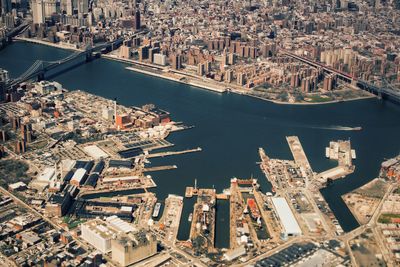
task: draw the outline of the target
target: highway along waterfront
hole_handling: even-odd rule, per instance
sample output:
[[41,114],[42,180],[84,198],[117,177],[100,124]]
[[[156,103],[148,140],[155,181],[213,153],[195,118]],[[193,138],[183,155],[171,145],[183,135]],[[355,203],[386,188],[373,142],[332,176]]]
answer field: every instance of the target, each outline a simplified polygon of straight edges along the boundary
[[[308,157],[313,170],[319,172],[335,166],[336,162],[325,159],[325,149],[330,140],[351,139],[352,147],[357,151],[357,158],[354,163],[356,167],[355,172],[344,179],[336,181],[322,192],[344,230],[348,231],[355,228],[358,224],[342,200],[341,195],[366,183],[377,176],[382,160],[398,155],[400,148],[400,106],[376,99],[346,102],[335,104],[302,106],[280,105],[231,93],[221,94],[125,70],[126,64],[104,59],[98,59],[61,74],[53,78],[69,90],[79,89],[111,99],[116,98],[121,104],[138,106],[148,103],[153,103],[157,106],[170,112],[173,119],[195,127],[189,130],[175,133],[169,136],[168,140],[176,145],[174,149],[179,150],[201,147],[201,152],[151,159],[151,165],[178,165],[177,169],[150,173],[157,184],[155,191],[159,199],[163,200],[170,194],[185,195],[185,186],[193,186],[195,178],[200,188],[216,188],[218,193],[229,186],[231,177],[248,178],[252,176],[258,179],[263,192],[268,192],[270,187],[256,162],[260,161],[257,148],[263,147],[268,155],[274,158],[292,158],[285,136],[294,135],[298,136]],[[24,72],[36,59],[57,60],[72,52],[40,45],[17,42],[0,51],[0,67],[9,70],[11,76],[15,77]],[[178,239],[188,238],[189,225],[188,218],[193,209],[185,204],[194,203],[193,198],[185,202]],[[217,235],[218,246],[223,247],[224,238]],[[362,127],[362,131],[353,131],[351,127]],[[225,220],[218,220],[219,223],[230,224]],[[228,217],[220,214],[216,218],[224,218]],[[217,208],[221,212],[227,209]]]

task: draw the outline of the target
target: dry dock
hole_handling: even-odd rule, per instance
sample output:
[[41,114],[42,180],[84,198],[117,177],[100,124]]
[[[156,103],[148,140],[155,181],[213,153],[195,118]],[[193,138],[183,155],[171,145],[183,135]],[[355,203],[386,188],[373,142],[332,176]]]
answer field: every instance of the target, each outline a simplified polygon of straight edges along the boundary
[[202,248],[209,252],[214,252],[215,250],[214,246],[215,234],[215,217],[216,193],[215,189],[198,189],[198,195],[197,202],[194,206],[193,216],[192,221],[190,232],[190,238],[192,241],[198,238],[202,238],[204,242]]
[[159,223],[160,230],[164,231],[166,240],[169,242],[173,243],[176,241],[176,237],[178,232],[183,206],[183,197],[175,195],[170,195],[166,198],[164,211],[160,220]]

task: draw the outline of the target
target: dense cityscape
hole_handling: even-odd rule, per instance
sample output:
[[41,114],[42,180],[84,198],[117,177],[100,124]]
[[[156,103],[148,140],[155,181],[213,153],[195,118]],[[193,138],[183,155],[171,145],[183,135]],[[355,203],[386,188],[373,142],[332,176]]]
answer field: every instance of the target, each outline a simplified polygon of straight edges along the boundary
[[400,0],[332,1],[250,0],[246,1],[126,0],[0,0],[0,266],[257,266],[400,266],[400,260],[400,77]]

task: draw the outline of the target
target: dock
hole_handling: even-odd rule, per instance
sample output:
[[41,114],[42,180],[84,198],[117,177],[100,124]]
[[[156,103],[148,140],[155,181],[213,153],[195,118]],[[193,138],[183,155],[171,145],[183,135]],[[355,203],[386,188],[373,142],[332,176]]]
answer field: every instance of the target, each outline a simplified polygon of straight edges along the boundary
[[192,241],[198,238],[203,238],[204,243],[203,244],[204,248],[206,248],[208,252],[215,252],[214,242],[215,240],[215,224],[216,212],[215,208],[216,200],[216,194],[215,189],[198,189],[198,195],[201,196],[197,198],[197,202],[194,206],[193,216],[192,221],[190,232],[190,238]]
[[338,161],[339,166],[351,166],[352,164],[352,159],[356,158],[355,150],[351,149],[351,145],[350,140],[342,141],[344,140],[339,140],[337,141],[330,141],[329,146],[330,147],[326,147],[325,152],[327,158]]
[[164,166],[158,166],[146,168],[143,169],[143,172],[150,172],[166,170],[177,169],[177,165],[166,165]]
[[185,193],[185,197],[187,198],[191,198],[193,195],[193,187],[186,187]]
[[217,199],[222,200],[228,200],[229,199],[229,195],[222,193],[218,194],[216,196]]
[[324,180],[330,179],[333,180],[344,177],[345,176],[353,172],[353,168],[347,168],[344,166],[338,166],[320,173],[317,175],[322,178]]
[[190,198],[194,196],[194,195],[197,196],[198,192],[197,183],[197,179],[195,179],[195,182],[194,187],[186,187],[185,193],[185,197],[188,198]]
[[179,155],[188,153],[199,152],[203,150],[199,147],[198,147],[194,149],[190,149],[181,151],[172,151],[164,152],[149,154],[145,157],[148,158],[164,157],[168,156]]
[[312,169],[307,157],[302,146],[298,137],[296,136],[287,136],[286,138],[291,151],[294,159],[295,163],[304,168],[312,171]]
[[355,167],[353,165],[352,160],[356,158],[356,154],[354,149],[351,149],[351,145],[350,140],[343,141],[342,139],[337,141],[329,141],[329,147],[325,147],[325,156],[330,159],[338,161],[338,166],[325,171],[318,174],[318,178],[324,182],[328,180],[328,179],[333,180],[341,178],[353,172]]
[[167,243],[171,244],[175,243],[180,223],[182,213],[183,205],[183,197],[169,194],[165,201],[165,205],[164,210],[158,224],[160,230],[164,232],[166,237]]

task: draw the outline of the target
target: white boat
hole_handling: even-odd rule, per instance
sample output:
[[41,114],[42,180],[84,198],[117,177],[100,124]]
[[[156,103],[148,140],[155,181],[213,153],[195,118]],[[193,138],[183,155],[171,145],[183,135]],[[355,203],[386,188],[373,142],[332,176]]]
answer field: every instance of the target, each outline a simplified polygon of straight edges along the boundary
[[160,211],[161,205],[161,203],[156,203],[152,216],[153,217],[155,218],[158,217]]

